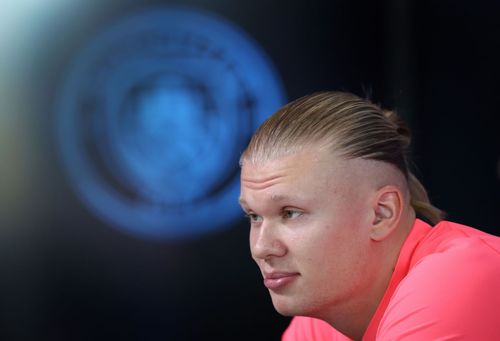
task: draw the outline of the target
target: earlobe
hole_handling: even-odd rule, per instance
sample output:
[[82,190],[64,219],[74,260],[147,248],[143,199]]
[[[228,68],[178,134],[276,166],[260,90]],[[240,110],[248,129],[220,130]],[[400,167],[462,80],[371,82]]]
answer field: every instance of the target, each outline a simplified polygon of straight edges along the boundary
[[397,226],[403,205],[402,204],[402,195],[400,190],[395,186],[385,186],[378,191],[375,199],[373,208],[374,216],[372,224],[370,236],[372,240],[378,241],[385,240]]

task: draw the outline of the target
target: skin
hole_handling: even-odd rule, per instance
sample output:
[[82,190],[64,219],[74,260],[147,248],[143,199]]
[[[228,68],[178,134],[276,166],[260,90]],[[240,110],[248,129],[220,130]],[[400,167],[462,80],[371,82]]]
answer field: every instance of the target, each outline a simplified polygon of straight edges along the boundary
[[[415,215],[408,202],[408,192],[404,176],[393,166],[382,162],[360,159],[345,159],[320,148],[308,148],[295,154],[257,164],[242,161],[240,204],[250,219],[250,246],[252,257],[259,267],[266,283],[279,283],[269,289],[274,307],[280,313],[287,316],[309,316],[325,320],[338,330],[353,339],[361,339],[388,285],[400,249],[415,219]],[[269,276],[284,277],[284,285],[279,285],[281,279],[268,281]]]

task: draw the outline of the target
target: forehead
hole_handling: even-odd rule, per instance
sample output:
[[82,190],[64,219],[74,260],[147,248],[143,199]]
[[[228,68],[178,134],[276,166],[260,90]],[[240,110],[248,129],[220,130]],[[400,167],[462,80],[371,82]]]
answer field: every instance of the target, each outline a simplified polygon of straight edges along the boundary
[[243,162],[241,172],[241,180],[250,184],[255,183],[263,183],[272,182],[278,178],[284,177],[288,178],[300,175],[305,175],[315,170],[315,167],[322,162],[320,155],[316,155],[313,153],[302,152],[262,162],[255,162],[247,161]]
[[349,181],[353,173],[350,169],[349,162],[343,159],[322,150],[308,150],[261,163],[243,162],[241,174],[241,185],[242,197],[247,192],[273,190],[269,197],[276,201],[282,195],[279,190],[291,188],[296,196],[304,192],[319,191],[323,188],[333,185],[338,186]]

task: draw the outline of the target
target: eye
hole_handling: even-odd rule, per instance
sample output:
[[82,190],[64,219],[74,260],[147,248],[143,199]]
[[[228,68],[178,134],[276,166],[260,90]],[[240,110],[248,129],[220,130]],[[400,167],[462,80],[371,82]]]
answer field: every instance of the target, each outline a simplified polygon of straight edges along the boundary
[[248,213],[244,215],[249,219],[251,223],[257,222],[261,222],[262,221],[262,217],[254,213]]
[[302,215],[302,212],[295,210],[288,209],[283,211],[283,217],[286,219],[294,219]]

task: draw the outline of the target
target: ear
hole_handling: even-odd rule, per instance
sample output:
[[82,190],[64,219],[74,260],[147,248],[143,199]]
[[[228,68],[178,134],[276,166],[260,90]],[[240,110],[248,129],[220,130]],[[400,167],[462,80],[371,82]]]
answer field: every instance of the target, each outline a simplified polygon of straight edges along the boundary
[[373,210],[374,216],[371,228],[370,236],[373,241],[381,241],[388,237],[396,228],[399,223],[403,208],[403,196],[401,191],[397,186],[391,185],[380,188],[376,193],[373,203]]

